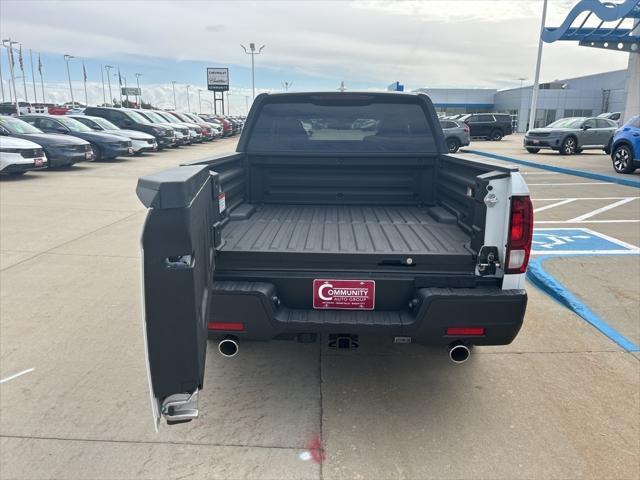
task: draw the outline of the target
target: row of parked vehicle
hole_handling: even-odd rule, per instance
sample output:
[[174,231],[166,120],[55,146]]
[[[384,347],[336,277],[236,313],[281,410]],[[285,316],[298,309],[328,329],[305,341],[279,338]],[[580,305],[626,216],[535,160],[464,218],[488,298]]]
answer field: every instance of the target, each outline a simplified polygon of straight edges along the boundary
[[563,155],[579,154],[585,150],[602,150],[611,157],[613,167],[616,172],[626,174],[633,173],[640,165],[640,115],[635,115],[620,128],[616,121],[602,116],[594,117],[574,117],[557,120],[545,127],[529,130],[524,137],[524,147],[528,152],[533,154],[537,153],[542,149],[551,149]]
[[505,136],[513,133],[511,118],[509,114],[493,113],[479,113],[475,114],[470,114],[446,116],[440,118],[440,123],[444,133],[449,152],[453,153],[457,152],[460,147],[469,145],[472,138],[481,138],[494,141],[500,141]]
[[235,117],[154,110],[102,107],[86,107],[83,112],[62,115],[40,114],[29,114],[18,117],[0,115],[0,173],[19,175],[31,170],[66,167],[82,161],[104,161],[161,149],[209,141],[238,134],[243,129],[243,119]]

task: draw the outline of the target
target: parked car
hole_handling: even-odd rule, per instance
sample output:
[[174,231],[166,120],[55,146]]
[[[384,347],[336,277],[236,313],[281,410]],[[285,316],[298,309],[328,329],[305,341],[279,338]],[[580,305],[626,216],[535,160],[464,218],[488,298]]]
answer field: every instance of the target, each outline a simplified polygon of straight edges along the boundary
[[100,117],[83,115],[73,115],[69,117],[80,122],[95,131],[117,135],[130,140],[132,144],[133,153],[138,154],[149,151],[155,151],[159,148],[156,139],[153,135],[147,134],[143,132],[134,130],[121,129],[106,119]]
[[210,131],[210,139],[219,138],[222,134],[222,129],[220,124],[218,123],[209,122],[203,119],[197,115],[189,113],[181,114],[193,122],[204,127],[208,128]]
[[197,125],[201,129],[201,133],[203,140],[213,140],[216,136],[212,125],[206,122],[202,119],[193,114],[176,112],[170,112],[170,114],[174,115],[177,119],[188,123]]
[[91,144],[94,154],[94,160],[98,161],[103,160],[112,160],[120,156],[126,156],[134,154],[131,141],[120,136],[106,133],[96,132],[87,126],[68,116],[34,115],[21,116],[22,120],[33,125],[46,133],[57,133],[77,137],[87,141]]
[[185,143],[189,144],[202,141],[201,129],[196,125],[192,123],[184,122],[179,120],[168,112],[159,110],[156,110],[153,112],[162,118],[171,125],[175,125],[181,127],[186,127],[187,131],[187,137]]
[[[309,343],[326,340],[329,349],[355,349],[371,335],[397,343],[440,345],[454,363],[468,360],[471,345],[503,345],[511,343],[522,327],[527,301],[525,279],[533,232],[533,208],[526,182],[516,168],[449,156],[432,102],[426,95],[317,92],[257,96],[235,153],[141,177],[135,192],[148,210],[141,245],[147,363],[154,415],[158,423],[163,415],[169,424],[190,421],[198,416],[198,394],[206,386],[204,361],[209,338],[224,357],[235,356],[242,342],[288,339]],[[351,126],[360,118],[376,119],[381,128],[352,135],[327,127],[349,117]],[[301,123],[319,118],[310,137]],[[238,177],[250,179],[245,188],[238,188]],[[491,191],[495,201],[484,203],[486,191]]]
[[133,112],[143,117],[152,124],[172,129],[175,140],[173,146],[176,147],[180,145],[184,145],[190,143],[189,134],[189,130],[187,127],[178,125],[167,121],[166,119],[156,113],[155,111],[142,109],[143,110]]
[[537,153],[542,149],[551,149],[565,155],[580,153],[586,149],[599,149],[606,150],[617,125],[611,120],[593,117],[571,117],[557,120],[546,127],[529,130],[524,137],[524,146],[529,153]]
[[495,141],[500,141],[504,136],[512,134],[512,122],[509,114],[490,113],[470,114],[464,115],[458,119],[468,125],[470,129],[470,137],[484,138]]
[[456,153],[461,146],[468,146],[470,143],[470,130],[467,124],[453,120],[444,120],[445,119],[439,121],[442,128],[449,153]]
[[210,119],[218,121],[222,126],[223,132],[222,130],[223,137],[234,135],[233,126],[229,121],[222,117],[217,115],[205,115],[201,114],[200,116],[209,122]]
[[170,126],[158,125],[151,122],[148,118],[134,110],[120,108],[106,107],[87,107],[84,112],[85,115],[104,118],[120,128],[124,129],[133,130],[146,133],[154,136],[158,145],[158,149],[175,146],[177,142],[176,130]]
[[31,141],[7,136],[0,136],[0,174],[20,175],[32,170],[36,170],[46,168],[47,164],[47,159],[43,149],[41,146]]
[[616,122],[616,124],[620,125],[622,119],[621,116],[621,112],[605,112],[607,113],[602,113],[598,115],[598,118],[603,118],[611,120],[615,122]]
[[636,115],[626,122],[623,127],[617,130],[613,136],[610,148],[612,162],[614,170],[619,173],[629,174],[634,172],[636,168],[640,168],[640,115]]
[[[47,108],[45,105],[38,103],[34,103],[19,101],[18,104],[20,115],[38,113],[47,113]],[[0,115],[16,115],[16,108],[14,102],[0,102]]]
[[220,136],[224,136],[224,127],[223,123],[212,115],[208,114],[199,114],[198,117],[207,122],[217,127],[220,131]]
[[53,168],[69,166],[82,161],[89,161],[93,159],[93,152],[90,143],[77,137],[66,135],[45,133],[41,130],[18,118],[4,116],[0,116],[0,135],[6,135],[31,141],[40,145],[43,149],[48,160],[48,167]]

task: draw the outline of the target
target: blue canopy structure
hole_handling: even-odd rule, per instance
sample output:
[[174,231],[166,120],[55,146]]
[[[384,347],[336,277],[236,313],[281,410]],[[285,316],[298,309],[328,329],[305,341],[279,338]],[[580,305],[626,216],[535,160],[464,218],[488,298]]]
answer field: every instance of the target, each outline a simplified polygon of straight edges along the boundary
[[[578,41],[579,45],[640,54],[640,0],[626,0],[620,3],[607,2],[603,3],[598,0],[581,0],[573,8],[559,27],[545,28],[542,33],[542,41],[550,43],[560,40],[569,41]],[[593,15],[599,19],[598,26],[586,26],[587,22]],[[574,25],[579,16],[585,12],[589,12],[578,26]],[[621,28],[624,22],[631,19],[631,24]]]

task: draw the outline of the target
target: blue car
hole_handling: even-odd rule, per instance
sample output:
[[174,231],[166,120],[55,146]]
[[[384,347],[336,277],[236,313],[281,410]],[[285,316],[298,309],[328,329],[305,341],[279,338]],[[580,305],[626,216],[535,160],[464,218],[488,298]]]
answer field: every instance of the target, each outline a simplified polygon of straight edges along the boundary
[[94,131],[92,129],[68,116],[52,115],[24,115],[19,118],[32,125],[46,133],[58,133],[80,138],[90,143],[95,156],[93,160],[112,160],[120,156],[126,156],[133,155],[132,140],[120,136]]
[[633,173],[635,169],[640,167],[640,115],[636,115],[624,124],[624,126],[616,131],[612,139],[611,148],[611,156],[614,170],[619,173],[628,174]]

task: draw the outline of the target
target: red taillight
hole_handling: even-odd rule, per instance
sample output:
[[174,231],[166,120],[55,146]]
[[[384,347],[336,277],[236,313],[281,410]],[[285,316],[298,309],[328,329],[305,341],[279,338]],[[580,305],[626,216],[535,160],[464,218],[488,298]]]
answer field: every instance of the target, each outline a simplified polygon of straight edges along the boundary
[[465,133],[469,133],[470,131],[469,126],[465,123],[463,128]]
[[244,324],[240,322],[209,322],[207,326],[209,330],[233,331],[244,331]]
[[484,335],[485,331],[485,327],[450,327],[446,329],[446,334],[452,336],[479,336]]
[[530,254],[533,230],[533,207],[529,196],[513,196],[511,202],[511,207],[509,231],[509,236],[507,246],[505,265],[505,274],[512,274],[525,273],[527,268]]

